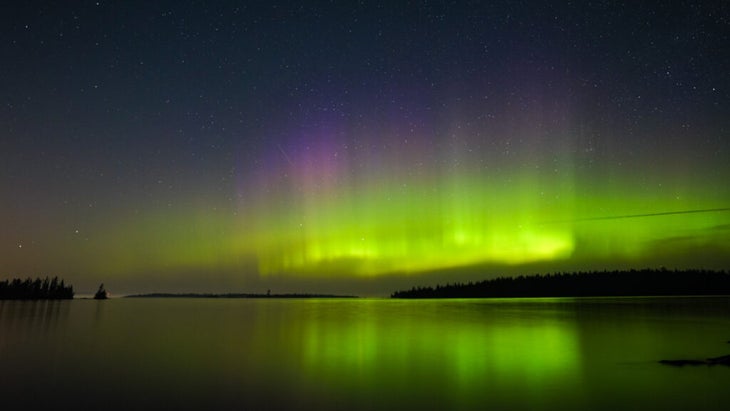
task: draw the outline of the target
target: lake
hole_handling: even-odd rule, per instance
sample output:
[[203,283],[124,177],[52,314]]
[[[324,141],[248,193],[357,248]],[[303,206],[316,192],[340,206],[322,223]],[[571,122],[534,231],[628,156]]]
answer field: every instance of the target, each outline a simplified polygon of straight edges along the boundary
[[512,409],[516,410],[649,409],[726,409],[727,389],[730,385],[730,366],[673,367],[656,363],[661,359],[708,358],[730,353],[730,298],[725,297],[661,298],[516,299],[472,300],[303,299],[133,299],[54,301],[0,301],[0,403],[3,409],[44,409],[52,406],[111,409],[345,409]]

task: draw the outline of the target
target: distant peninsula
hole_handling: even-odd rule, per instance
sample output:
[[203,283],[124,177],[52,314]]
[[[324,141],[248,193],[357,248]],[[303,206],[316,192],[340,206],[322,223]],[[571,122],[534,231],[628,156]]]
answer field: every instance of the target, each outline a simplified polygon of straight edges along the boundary
[[680,270],[670,270],[662,268],[618,271],[594,271],[511,277],[502,277],[476,282],[449,284],[432,287],[414,287],[410,290],[398,291],[391,294],[391,298],[412,299],[441,298],[509,298],[534,297],[647,296],[710,295],[730,295],[730,272],[698,269]]
[[46,277],[45,279],[37,278],[36,279],[28,278],[24,280],[17,278],[10,280],[0,281],[0,300],[43,300],[66,299],[73,299],[74,295],[73,287],[65,284],[64,280],[59,280],[57,276],[52,279]]
[[355,296],[343,295],[319,294],[293,293],[279,294],[233,293],[226,293],[222,294],[208,293],[149,293],[145,294],[129,295],[124,298],[218,298],[241,299],[264,299],[268,298],[275,299],[319,298],[359,298]]

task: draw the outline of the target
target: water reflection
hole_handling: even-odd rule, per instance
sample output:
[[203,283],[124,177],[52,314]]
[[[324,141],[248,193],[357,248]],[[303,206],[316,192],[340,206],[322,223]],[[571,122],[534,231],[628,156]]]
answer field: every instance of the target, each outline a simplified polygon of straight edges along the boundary
[[[499,375],[503,378],[524,380],[561,377],[580,369],[580,359],[575,330],[571,323],[557,319],[525,319],[514,321],[493,315],[439,311],[437,315],[408,315],[389,317],[385,319],[368,312],[369,302],[357,306],[359,319],[345,318],[340,310],[336,312],[325,305],[316,305],[319,309],[313,312],[291,313],[298,316],[297,322],[303,324],[303,359],[306,370],[313,374],[331,374],[335,381],[342,374],[375,374],[383,363],[392,365],[394,369],[404,370],[416,366],[424,359],[428,359],[428,367],[438,367],[444,380],[468,384],[480,383],[491,375]],[[412,304],[407,310],[417,311],[422,308],[427,311],[429,307],[416,307]],[[298,342],[297,334],[293,334],[287,339]],[[282,332],[300,332],[283,327]]]
[[158,300],[59,301],[37,302],[0,301],[0,397],[8,401],[31,401],[25,409],[56,407],[56,398],[88,409],[102,401],[107,409],[128,409],[143,404],[145,408],[286,409],[613,409],[639,404],[681,408],[699,404],[699,408],[712,409],[730,375],[725,367],[690,371],[662,368],[655,361],[665,356],[696,357],[726,354],[730,325],[730,299],[681,300],[636,299],[467,301],[315,300]]
[[0,336],[0,340],[7,343],[11,341],[26,342],[33,339],[39,335],[48,335],[63,327],[68,317],[70,304],[69,300],[43,300],[31,301],[9,300],[0,300],[0,328],[3,332]]
[[[270,302],[263,315],[257,315],[252,329],[240,340],[239,351],[233,355],[243,358],[256,351],[256,359],[270,366],[260,370],[262,378],[274,380],[285,390],[305,396],[316,405],[324,405],[334,396],[348,393],[342,401],[363,406],[393,406],[476,405],[487,400],[508,402],[516,395],[541,395],[545,401],[556,393],[567,390],[580,373],[580,353],[574,324],[564,319],[547,317],[523,318],[476,305],[454,304],[450,306],[434,302],[353,301],[314,301],[292,304],[285,302]],[[521,386],[519,393],[508,387]],[[549,388],[543,381],[551,381]]]

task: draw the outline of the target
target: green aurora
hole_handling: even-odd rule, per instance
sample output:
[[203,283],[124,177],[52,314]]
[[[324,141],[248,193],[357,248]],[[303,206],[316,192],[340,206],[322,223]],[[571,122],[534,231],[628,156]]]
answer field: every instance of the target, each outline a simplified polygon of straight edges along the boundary
[[1,278],[59,275],[83,295],[104,282],[112,293],[183,292],[302,292],[382,296],[413,285],[478,280],[504,275],[646,267],[730,269],[730,93],[726,9],[715,4],[502,2],[475,4],[332,5],[304,9],[294,4],[254,4],[246,11],[226,2],[210,8],[190,2],[145,3],[145,7],[101,3],[76,8],[8,6],[5,16],[0,117],[0,273]]
[[61,242],[66,247],[39,251],[43,244],[15,249],[18,266],[37,251],[40,272],[69,264],[78,273],[101,273],[106,282],[145,279],[157,290],[208,290],[193,278],[186,282],[184,274],[191,269],[215,288],[260,291],[273,284],[278,288],[290,284],[292,292],[301,286],[315,291],[328,281],[338,280],[335,286],[358,292],[353,284],[382,280],[374,293],[387,292],[391,278],[407,278],[398,285],[412,285],[420,274],[437,273],[438,281],[446,282],[555,269],[602,269],[649,266],[727,268],[730,251],[730,211],[725,207],[730,193],[716,190],[717,185],[686,184],[648,190],[645,182],[638,184],[626,177],[621,184],[605,184],[564,177],[552,169],[546,178],[537,173],[510,176],[456,175],[419,180],[377,178],[353,183],[331,178],[323,189],[319,184],[328,179],[318,169],[296,170],[296,164],[285,163],[283,172],[270,174],[280,179],[292,176],[289,184],[277,184],[274,192],[256,186],[253,204],[240,204],[232,210],[217,210],[200,202],[184,212],[150,211],[98,223],[96,241],[79,239],[81,233],[68,234]]
[[[697,171],[703,168],[672,152],[674,159],[609,165],[580,154],[569,146],[551,146],[551,140],[540,137],[541,131],[526,132],[505,161],[505,153],[481,152],[482,158],[470,153],[469,147],[479,145],[478,131],[460,138],[465,149],[445,154],[407,142],[386,145],[385,161],[376,161],[359,153],[342,153],[325,145],[306,149],[303,154],[291,154],[277,167],[269,167],[267,179],[254,188],[256,200],[252,213],[252,234],[242,246],[256,256],[259,273],[264,276],[281,274],[378,276],[393,273],[415,274],[420,272],[476,265],[520,266],[527,264],[562,262],[567,268],[580,262],[626,261],[636,266],[672,264],[721,268],[727,267],[730,238],[729,188]],[[665,255],[681,256],[666,261]],[[434,134],[425,140],[439,140]]]

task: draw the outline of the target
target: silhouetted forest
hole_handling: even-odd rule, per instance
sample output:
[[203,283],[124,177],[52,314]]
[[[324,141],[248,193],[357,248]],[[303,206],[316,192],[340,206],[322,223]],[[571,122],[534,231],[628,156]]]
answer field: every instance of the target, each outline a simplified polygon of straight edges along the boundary
[[45,279],[37,278],[34,280],[30,278],[23,280],[17,278],[0,282],[0,299],[40,300],[43,299],[73,299],[74,294],[72,285],[66,286],[63,280],[59,280],[57,276],[50,280],[47,276]]
[[415,287],[410,290],[394,292],[390,298],[498,298],[521,297],[559,297],[616,296],[711,295],[730,295],[730,274],[724,271],[692,270],[642,269],[643,270],[560,273],[541,275],[510,277],[504,277],[476,282],[449,284],[432,287]]

